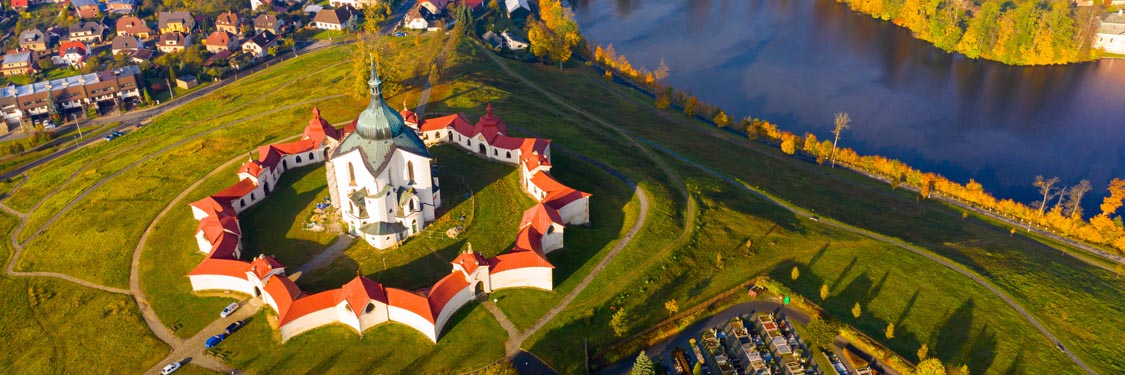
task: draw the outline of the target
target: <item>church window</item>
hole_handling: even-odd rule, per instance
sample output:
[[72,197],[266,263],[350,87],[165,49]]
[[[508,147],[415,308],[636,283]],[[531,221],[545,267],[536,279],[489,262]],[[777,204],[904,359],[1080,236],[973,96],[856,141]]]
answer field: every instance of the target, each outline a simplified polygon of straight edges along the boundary
[[372,313],[375,308],[375,304],[373,303],[369,303],[365,310],[365,313]]
[[494,149],[494,156],[498,156],[498,149]]
[[296,156],[296,161],[297,163],[301,163],[302,161],[300,156],[298,156],[300,155]]
[[250,196],[250,200],[253,202],[256,198],[254,193],[251,193]]
[[414,168],[413,167],[412,161],[408,161],[406,166],[408,175],[408,181],[410,182],[414,182],[415,180]]
[[510,159],[512,156],[511,157],[511,153],[512,152],[508,151],[506,153],[506,158]]
[[240,199],[240,205],[241,207],[245,207],[246,206],[245,199]]
[[356,186],[355,178],[354,165],[353,163],[348,163],[347,166],[348,174],[350,182],[350,186]]
[[552,225],[550,226],[549,226],[547,230],[547,234],[552,234],[554,231],[554,226]]
[[308,155],[308,157],[310,160],[315,159],[315,156],[313,152],[310,152]]
[[415,210],[415,201],[412,199],[410,199],[409,202],[409,211],[407,212],[414,212]]
[[349,304],[345,302],[344,307],[348,312],[352,312],[352,308],[351,308],[350,304]]

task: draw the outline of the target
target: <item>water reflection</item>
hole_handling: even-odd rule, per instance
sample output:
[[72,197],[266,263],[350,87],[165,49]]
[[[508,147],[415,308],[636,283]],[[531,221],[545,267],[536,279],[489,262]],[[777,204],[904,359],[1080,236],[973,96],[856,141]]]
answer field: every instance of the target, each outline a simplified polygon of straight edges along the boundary
[[[1012,67],[948,54],[915,39],[901,28],[857,14],[832,0],[702,0],[692,1],[582,0],[574,2],[583,32],[594,42],[613,45],[637,65],[653,66],[663,57],[673,71],[669,81],[741,116],[750,114],[774,120],[797,132],[810,131],[824,138],[830,130],[833,111],[849,111],[856,124],[841,142],[865,152],[885,154],[962,181],[975,178],[995,193],[1024,200],[1034,199],[1030,183],[1037,174],[1058,175],[1071,184],[1088,177],[1100,191],[1112,176],[1125,176],[1125,133],[1118,129],[1125,118],[1125,61],[1108,61],[1059,67]],[[1092,209],[1100,199],[1090,196],[1085,203]]]

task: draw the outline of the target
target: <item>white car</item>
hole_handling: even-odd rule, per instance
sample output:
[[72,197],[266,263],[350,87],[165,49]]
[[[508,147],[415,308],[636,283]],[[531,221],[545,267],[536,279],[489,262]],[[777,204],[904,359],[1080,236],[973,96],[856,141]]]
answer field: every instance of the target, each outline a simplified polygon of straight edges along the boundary
[[233,313],[239,308],[239,303],[235,302],[224,308],[220,315],[221,319],[227,317]]
[[167,375],[171,374],[181,368],[181,363],[179,362],[174,362],[164,367],[161,372],[162,375]]

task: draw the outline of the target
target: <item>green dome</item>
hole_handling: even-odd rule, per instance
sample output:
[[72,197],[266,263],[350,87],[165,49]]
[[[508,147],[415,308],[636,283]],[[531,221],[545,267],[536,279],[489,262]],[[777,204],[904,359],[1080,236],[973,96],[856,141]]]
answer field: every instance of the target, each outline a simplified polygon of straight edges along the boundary
[[371,66],[371,77],[368,83],[370,88],[371,98],[370,102],[366,109],[359,115],[356,127],[356,131],[361,137],[374,140],[386,140],[400,135],[409,130],[399,112],[394,110],[386,103],[381,94],[381,81],[378,77],[374,64]]

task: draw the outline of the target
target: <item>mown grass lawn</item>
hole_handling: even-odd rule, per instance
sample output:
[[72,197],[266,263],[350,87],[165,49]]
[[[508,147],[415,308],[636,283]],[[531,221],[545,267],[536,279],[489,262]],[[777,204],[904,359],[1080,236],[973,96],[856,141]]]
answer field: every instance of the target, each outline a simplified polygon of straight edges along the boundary
[[[0,336],[6,349],[0,352],[0,373],[17,374],[103,373],[110,369],[114,372],[127,373],[140,373],[168,353],[168,348],[153,336],[143,322],[131,297],[85,288],[68,282],[43,278],[13,278],[0,275]],[[0,232],[7,236],[16,224],[16,219],[6,215],[0,215]],[[3,263],[7,264],[11,250],[6,240],[1,247]]]
[[259,254],[275,256],[293,272],[315,255],[325,250],[337,238],[336,233],[325,231],[318,232],[305,230],[305,225],[314,214],[316,204],[324,202],[328,195],[326,184],[326,169],[322,164],[317,166],[309,166],[294,170],[287,171],[270,194],[269,199],[239,214],[239,224],[243,232],[244,258],[248,259]]

